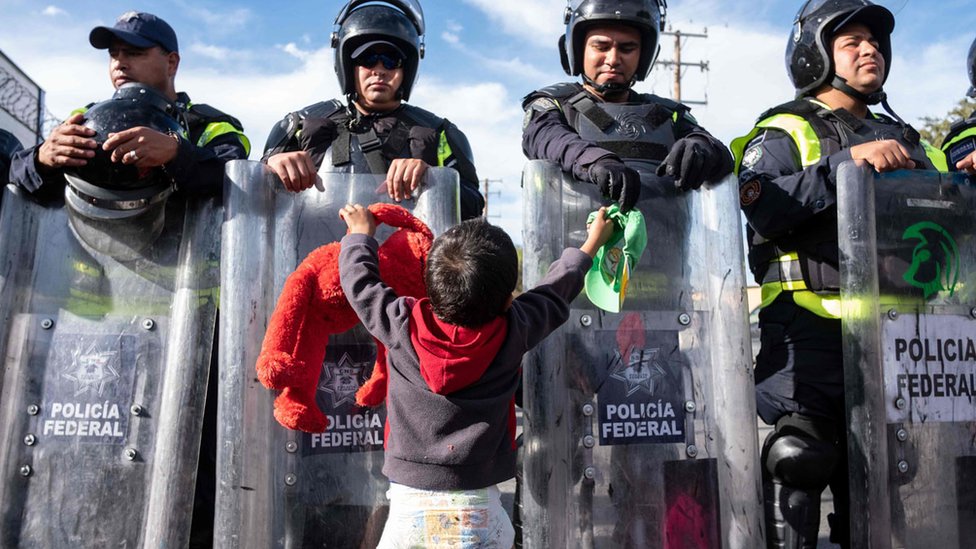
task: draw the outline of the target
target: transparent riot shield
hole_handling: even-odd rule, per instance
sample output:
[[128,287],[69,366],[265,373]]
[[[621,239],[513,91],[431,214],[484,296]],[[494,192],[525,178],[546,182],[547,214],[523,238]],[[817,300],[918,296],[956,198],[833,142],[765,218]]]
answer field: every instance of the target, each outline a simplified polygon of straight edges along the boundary
[[[757,428],[745,294],[741,228],[733,180],[679,196],[670,182],[645,175],[637,208],[644,214],[648,235],[647,248],[633,273],[621,313],[607,313],[593,306],[583,292],[573,303],[569,322],[544,341],[524,362],[524,428],[522,506],[524,546],[528,548],[655,548],[662,547],[755,548],[763,545]],[[579,246],[584,240],[587,214],[602,205],[595,186],[573,180],[552,163],[532,160],[523,170],[524,218],[523,285],[530,288],[566,246]]]
[[197,201],[167,200],[159,236],[138,254],[114,258],[99,250],[115,249],[115,234],[132,235],[136,227],[103,232],[105,248],[96,249],[74,231],[64,205],[42,207],[7,187],[0,218],[0,359],[3,369],[0,403],[0,546],[26,548],[185,547],[188,541],[216,313],[221,210],[214,200]]
[[[370,375],[376,354],[373,340],[361,325],[330,337],[318,386],[318,404],[331,425],[324,433],[307,433],[288,430],[277,423],[272,414],[275,395],[256,380],[255,368],[267,324],[286,278],[312,250],[345,236],[346,228],[337,211],[347,203],[390,202],[382,175],[319,172],[324,191],[313,188],[298,194],[288,193],[274,175],[258,162],[234,161],[227,164],[225,191],[226,219],[224,224],[221,293],[220,360],[221,376],[218,415],[218,488],[215,524],[216,547],[375,547],[385,523],[387,481],[381,473],[385,409],[355,406],[354,393]],[[454,169],[430,168],[419,196],[401,203],[438,234],[459,222],[459,182]],[[391,231],[381,225],[376,237],[382,241]]]
[[918,171],[902,171],[880,176],[851,162],[840,165],[837,179],[842,309],[852,509],[864,509],[865,520],[852,520],[852,542],[854,547],[939,547],[944,549],[971,547],[976,539],[976,349],[976,190],[964,176]]

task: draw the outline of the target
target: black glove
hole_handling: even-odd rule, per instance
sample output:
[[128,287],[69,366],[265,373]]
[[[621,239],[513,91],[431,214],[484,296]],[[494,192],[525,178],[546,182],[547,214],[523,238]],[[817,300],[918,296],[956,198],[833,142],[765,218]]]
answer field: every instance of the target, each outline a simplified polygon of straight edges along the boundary
[[611,158],[603,158],[591,164],[588,169],[589,180],[598,187],[604,196],[619,203],[621,211],[625,213],[631,210],[637,202],[640,192],[641,182],[639,173],[619,160]]
[[719,151],[718,155],[709,142],[700,137],[689,136],[678,140],[672,147],[666,158],[659,166],[656,172],[658,176],[673,176],[675,180],[675,187],[683,191],[697,189],[722,166],[724,159]]

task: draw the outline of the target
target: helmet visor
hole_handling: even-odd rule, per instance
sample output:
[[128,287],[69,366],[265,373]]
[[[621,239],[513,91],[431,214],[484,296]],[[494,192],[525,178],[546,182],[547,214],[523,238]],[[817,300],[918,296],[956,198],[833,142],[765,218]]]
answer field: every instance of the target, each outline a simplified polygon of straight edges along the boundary
[[[417,0],[384,0],[382,2],[398,9],[404,13],[412,22],[416,26],[419,35],[425,35],[425,22],[422,8]],[[350,0],[342,9],[336,17],[335,24],[340,25],[350,13],[360,6],[367,3],[376,4],[376,0]]]

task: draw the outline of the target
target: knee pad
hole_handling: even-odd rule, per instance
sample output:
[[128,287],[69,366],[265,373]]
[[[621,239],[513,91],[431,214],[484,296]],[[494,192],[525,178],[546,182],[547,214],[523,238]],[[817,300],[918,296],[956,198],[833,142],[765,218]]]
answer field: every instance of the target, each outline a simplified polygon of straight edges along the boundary
[[839,453],[835,445],[818,439],[795,429],[778,429],[765,440],[762,455],[763,471],[785,484],[801,489],[822,491],[826,487],[839,461]]

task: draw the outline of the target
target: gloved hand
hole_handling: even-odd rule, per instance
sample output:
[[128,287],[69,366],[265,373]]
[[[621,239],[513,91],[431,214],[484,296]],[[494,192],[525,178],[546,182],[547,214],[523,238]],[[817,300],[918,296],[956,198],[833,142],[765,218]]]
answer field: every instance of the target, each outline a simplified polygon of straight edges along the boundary
[[621,211],[625,213],[631,210],[639,198],[641,182],[638,172],[628,167],[622,161],[612,158],[603,158],[591,164],[588,169],[588,175],[591,182],[598,186],[603,195],[619,203]]
[[683,192],[699,188],[723,163],[723,158],[714,152],[708,141],[701,137],[690,136],[680,139],[674,144],[666,158],[659,166],[656,172],[658,176],[673,176],[675,180],[675,187]]

